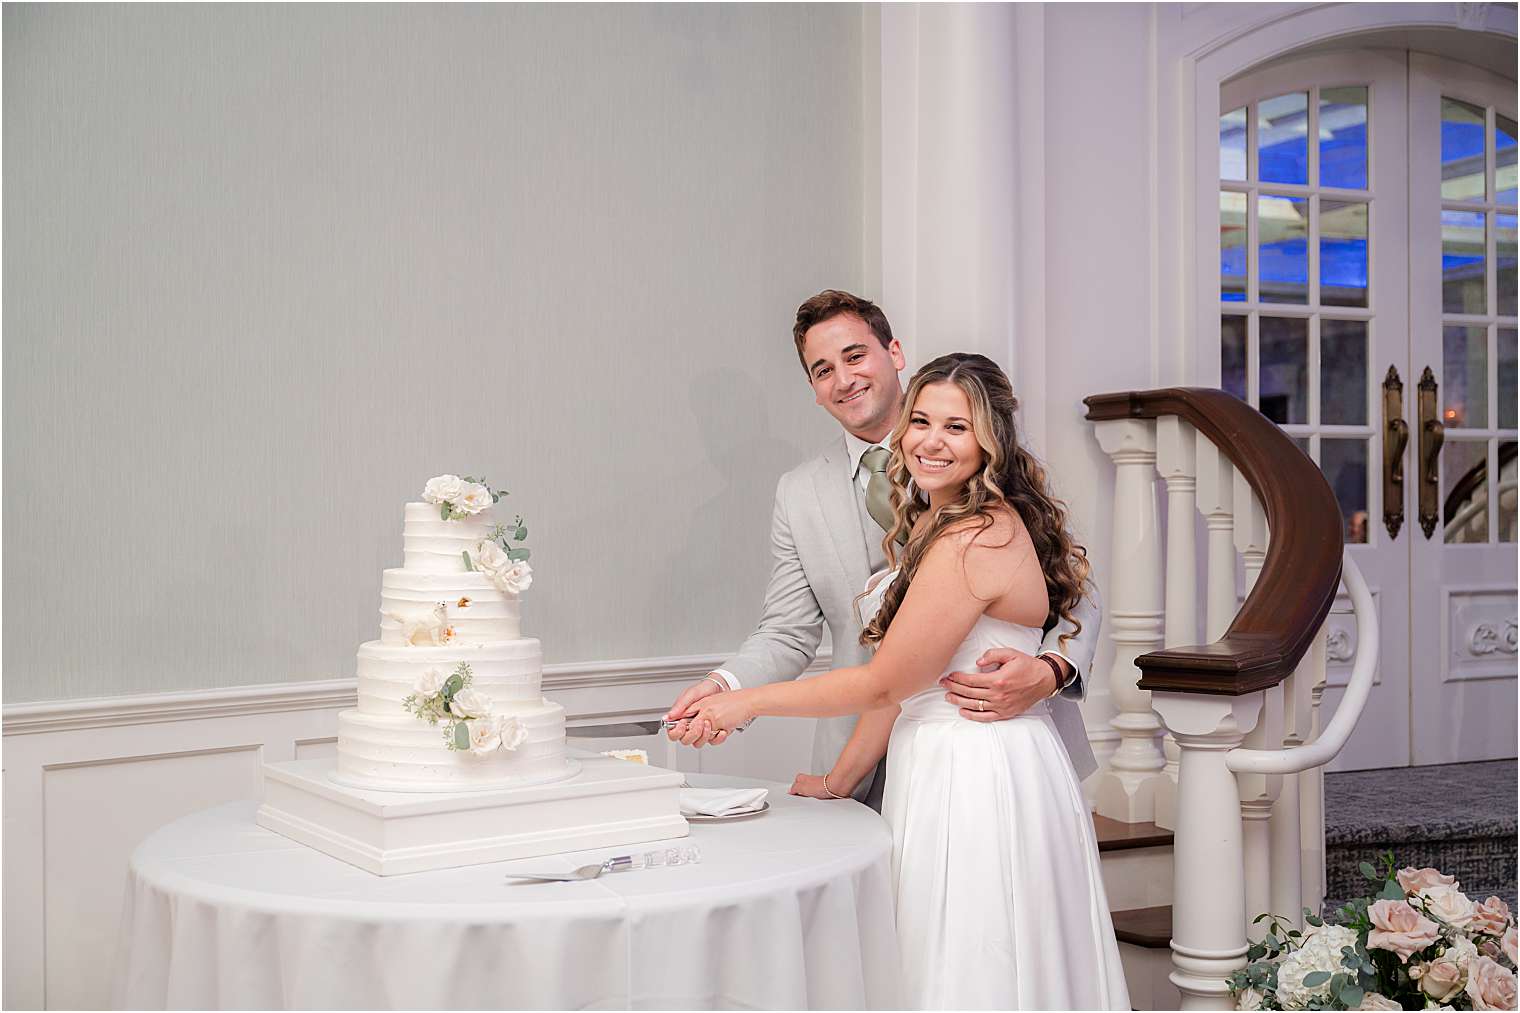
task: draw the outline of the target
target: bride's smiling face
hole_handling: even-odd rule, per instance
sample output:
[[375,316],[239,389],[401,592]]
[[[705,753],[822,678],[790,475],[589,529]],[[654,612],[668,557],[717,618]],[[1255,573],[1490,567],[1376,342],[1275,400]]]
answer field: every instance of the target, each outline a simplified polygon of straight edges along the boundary
[[921,389],[913,406],[908,426],[901,439],[901,450],[908,470],[919,490],[927,494],[932,505],[937,507],[954,498],[966,483],[983,468],[985,454],[972,429],[972,411],[966,395],[954,383],[940,382],[927,385]]

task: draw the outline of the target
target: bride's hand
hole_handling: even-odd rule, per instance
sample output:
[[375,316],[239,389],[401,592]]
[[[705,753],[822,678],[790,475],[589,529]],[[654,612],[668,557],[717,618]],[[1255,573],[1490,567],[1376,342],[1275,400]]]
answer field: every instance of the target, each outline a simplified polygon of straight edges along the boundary
[[[752,707],[753,693],[745,689],[716,694],[698,701],[687,714],[694,728],[705,724],[713,733],[730,733],[747,724],[756,716]],[[715,744],[722,740],[714,739]]]
[[824,785],[824,776],[799,773],[789,791],[791,795],[827,800],[841,797],[830,793]]

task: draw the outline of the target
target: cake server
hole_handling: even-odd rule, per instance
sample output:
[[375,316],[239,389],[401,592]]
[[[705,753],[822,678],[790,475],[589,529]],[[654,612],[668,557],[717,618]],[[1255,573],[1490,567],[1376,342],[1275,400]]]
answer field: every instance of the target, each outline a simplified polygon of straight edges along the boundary
[[559,881],[581,881],[594,879],[607,872],[623,871],[632,867],[632,856],[617,856],[600,863],[583,866],[570,872],[554,873],[528,873],[516,872],[506,874],[508,878],[525,879],[548,882]]
[[[677,721],[660,720],[641,721],[570,727],[565,730],[568,738],[611,738],[658,735],[681,722]],[[735,731],[743,731],[742,727]]]

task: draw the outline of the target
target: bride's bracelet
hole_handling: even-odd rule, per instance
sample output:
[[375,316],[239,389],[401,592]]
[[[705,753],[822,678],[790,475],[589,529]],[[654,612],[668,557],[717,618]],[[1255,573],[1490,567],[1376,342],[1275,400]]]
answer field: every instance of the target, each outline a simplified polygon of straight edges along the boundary
[[725,681],[715,673],[709,673],[705,676],[703,681],[712,680],[718,686],[720,691],[726,691],[730,688]]
[[827,779],[827,774],[822,775],[822,784],[825,791],[830,799],[842,800],[848,796],[836,794],[829,785]]

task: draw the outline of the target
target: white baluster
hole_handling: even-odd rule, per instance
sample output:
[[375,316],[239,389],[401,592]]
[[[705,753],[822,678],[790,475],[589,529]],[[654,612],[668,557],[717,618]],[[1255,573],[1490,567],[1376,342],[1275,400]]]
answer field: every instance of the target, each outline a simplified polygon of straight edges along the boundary
[[[1157,419],[1157,470],[1166,483],[1168,498],[1167,558],[1165,572],[1165,629],[1164,644],[1167,648],[1197,644],[1197,611],[1195,525],[1196,491],[1196,430],[1175,415]],[[1156,789],[1154,823],[1165,829],[1175,829],[1175,812],[1179,751],[1173,737],[1167,733],[1162,742],[1165,765]]]
[[[1324,784],[1324,769],[1321,765],[1298,774],[1300,800],[1300,829],[1302,906],[1319,915],[1325,899],[1325,830],[1323,800]],[[1309,741],[1316,739],[1321,731],[1321,702],[1326,684],[1328,622],[1320,631],[1310,650],[1311,666],[1307,679],[1310,698],[1310,712],[1307,724]]]
[[1222,637],[1237,613],[1236,578],[1236,559],[1233,509],[1234,469],[1225,455],[1200,433],[1196,441],[1198,508],[1205,518],[1207,526],[1207,567],[1205,639],[1212,643]]
[[[1272,904],[1271,815],[1281,788],[1282,776],[1276,775],[1240,774],[1239,779],[1240,801],[1244,830],[1246,916],[1249,920],[1270,909]],[[1238,471],[1234,478],[1234,501],[1236,505],[1235,545],[1244,558],[1247,595],[1254,586],[1265,562],[1269,539],[1264,508]],[[1279,685],[1264,692],[1261,718],[1244,743],[1249,749],[1276,749],[1282,746],[1284,689]],[[1266,922],[1248,927],[1248,935],[1253,941],[1265,934]]]
[[1174,852],[1175,879],[1173,907],[1173,971],[1169,977],[1182,993],[1182,1009],[1233,1009],[1228,986],[1229,975],[1245,965],[1246,943],[1242,829],[1236,779],[1226,765],[1226,751],[1241,744],[1245,732],[1252,727],[1261,704],[1261,693],[1237,697],[1157,692],[1152,700],[1166,728],[1173,734],[1181,750]]
[[[1301,816],[1301,775],[1293,774],[1282,777],[1271,817],[1271,911],[1289,919],[1295,927],[1302,929],[1303,853],[1300,824]],[[1283,686],[1284,711],[1282,745],[1289,750],[1310,741],[1310,695],[1306,688],[1314,682],[1316,648],[1322,641],[1322,634],[1317,634],[1313,643]]]
[[1136,686],[1139,675],[1134,659],[1161,647],[1162,639],[1162,563],[1155,473],[1156,441],[1154,425],[1144,420],[1099,421],[1094,428],[1101,448],[1115,462],[1116,474],[1112,509],[1113,527],[1108,629],[1115,649],[1110,676],[1110,698],[1118,712],[1111,723],[1120,735],[1120,743],[1109,760],[1108,769],[1096,776],[1092,794],[1097,812],[1125,822],[1150,821],[1154,815],[1154,793],[1165,760],[1159,748],[1160,724],[1151,708],[1150,695]]

